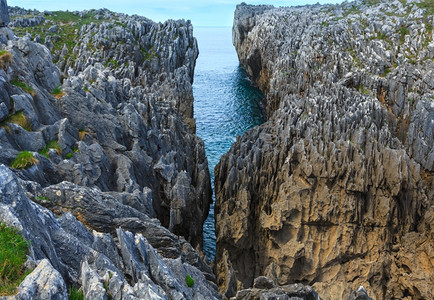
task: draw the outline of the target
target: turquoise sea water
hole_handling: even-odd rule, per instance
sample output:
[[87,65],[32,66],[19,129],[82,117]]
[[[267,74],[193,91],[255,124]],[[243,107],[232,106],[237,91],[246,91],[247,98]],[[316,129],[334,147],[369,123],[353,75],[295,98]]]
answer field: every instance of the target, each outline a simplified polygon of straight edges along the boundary
[[[194,29],[194,34],[197,38],[200,52],[196,65],[193,88],[194,92],[194,116],[196,120],[197,135],[204,140],[212,182],[214,187],[214,167],[219,161],[221,156],[227,152],[234,141],[237,135],[241,135],[251,128],[265,121],[265,115],[261,103],[264,96],[258,89],[252,86],[245,72],[239,65],[238,58],[232,43],[232,33],[230,27],[200,27]],[[210,260],[215,258],[214,204],[210,210],[209,216],[204,225],[204,252]],[[216,198],[213,194],[213,203]]]

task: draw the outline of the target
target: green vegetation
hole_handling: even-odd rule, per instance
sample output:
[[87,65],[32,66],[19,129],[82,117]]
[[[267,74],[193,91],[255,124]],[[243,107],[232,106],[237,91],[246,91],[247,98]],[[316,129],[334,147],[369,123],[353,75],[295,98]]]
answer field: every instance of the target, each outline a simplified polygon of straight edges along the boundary
[[57,153],[57,154],[61,155],[62,154],[62,150],[57,141],[53,140],[53,141],[48,142],[46,146],[41,150],[39,151],[39,155],[40,154],[48,158],[50,158],[49,157],[48,153],[50,149],[54,149]]
[[399,30],[400,36],[400,41],[402,44],[405,40],[405,37],[408,33],[409,35],[409,32],[406,26],[401,26]]
[[13,86],[14,85],[21,88],[24,92],[31,94],[33,96],[35,96],[35,93],[32,87],[23,82],[18,80],[19,79],[14,79],[10,82]]
[[364,87],[363,85],[359,85],[358,90],[359,92],[363,94],[368,95],[370,94],[369,90]]
[[50,202],[51,200],[50,198],[43,196],[36,196],[35,199],[39,201],[48,202],[46,201]]
[[37,157],[36,159],[31,152],[27,151],[23,151],[21,152],[20,152],[11,164],[11,167],[17,169],[25,169],[30,167],[38,163]]
[[351,14],[360,14],[361,12],[361,11],[358,7],[353,5],[352,7],[351,5],[351,8],[344,12],[343,15],[344,18]]
[[419,8],[424,9],[425,9],[425,15],[427,16],[434,15],[434,0],[426,0],[419,3],[415,3]]
[[[77,58],[76,54],[72,54],[72,50],[77,43],[78,34],[75,32],[80,30],[83,25],[86,25],[91,23],[100,24],[104,21],[103,18],[97,20],[93,11],[89,12],[82,17],[72,12],[64,11],[55,11],[50,15],[43,16],[48,20],[51,20],[57,25],[59,29],[56,33],[58,40],[52,40],[53,44],[52,52],[63,50],[62,49],[65,44],[69,54],[64,57],[66,62],[69,58],[74,62]],[[37,26],[22,28],[17,27],[14,31],[17,35],[22,36],[28,33],[35,37],[35,36],[39,35],[42,41],[45,41],[47,35],[52,35],[47,30],[54,24],[50,23],[43,23]]]
[[105,64],[105,67],[107,67],[111,66],[115,68],[119,68],[120,65],[119,65],[118,61],[114,59],[112,59],[108,60]]
[[84,296],[83,291],[82,291],[77,288],[73,287],[71,287],[69,291],[69,300],[84,300]]
[[189,275],[187,275],[186,278],[186,283],[188,287],[192,288],[194,284],[194,279]]
[[378,0],[371,0],[369,1],[364,1],[364,5],[365,4],[369,6],[373,6],[380,3],[380,1]]
[[7,123],[11,123],[16,124],[20,126],[24,129],[28,131],[32,131],[32,124],[28,121],[23,113],[24,112],[19,111],[9,116],[7,119],[0,123],[0,128],[5,128],[10,134],[10,129],[8,125],[7,127]]
[[73,153],[71,152],[70,152],[66,154],[65,158],[67,159],[71,159],[73,157]]
[[52,92],[50,93],[56,97],[54,98],[60,98],[64,96],[65,94],[66,93],[62,91],[60,86],[55,88],[54,88]]
[[103,282],[104,289],[106,290],[107,294],[107,298],[108,300],[112,300],[113,298],[113,296],[109,288],[109,283],[107,282]]
[[386,77],[390,72],[390,68],[389,67],[385,67],[384,72],[381,76],[382,77]]
[[144,58],[144,62],[145,61],[151,60],[158,57],[158,55],[156,53],[154,48],[153,47],[147,51],[142,48],[140,50]]
[[15,293],[17,287],[28,274],[30,271],[25,271],[24,265],[29,246],[29,244],[15,228],[9,227],[2,223],[0,223],[0,296],[10,295]]

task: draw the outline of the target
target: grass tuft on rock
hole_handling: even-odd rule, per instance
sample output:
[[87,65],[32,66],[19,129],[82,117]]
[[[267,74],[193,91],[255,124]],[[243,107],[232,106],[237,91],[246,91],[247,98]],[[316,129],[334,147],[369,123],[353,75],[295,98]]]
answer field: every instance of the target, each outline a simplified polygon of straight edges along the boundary
[[0,296],[12,295],[16,293],[16,289],[26,276],[30,272],[25,270],[24,264],[26,261],[26,255],[28,252],[29,244],[15,228],[6,226],[4,223],[0,223]]
[[194,279],[189,275],[187,275],[186,278],[186,283],[188,287],[192,288],[194,284]]
[[50,158],[49,157],[48,153],[50,149],[54,149],[57,153],[59,155],[63,154],[62,153],[62,150],[58,143],[58,141],[54,140],[49,142],[48,142],[45,147],[41,150],[39,151],[39,155],[40,154],[48,158]]
[[83,291],[82,291],[77,288],[73,287],[71,287],[69,291],[69,300],[84,300],[84,296]]
[[54,88],[52,92],[51,93],[54,97],[58,99],[59,98],[63,97],[66,93],[62,91],[60,86],[55,88]]
[[19,79],[12,79],[10,83],[20,88],[25,92],[30,94],[32,97],[36,94],[32,87],[23,82],[18,80]]
[[0,128],[5,128],[8,133],[12,132],[11,131],[10,128],[7,124],[7,123],[11,123],[16,124],[20,126],[24,129],[28,131],[32,131],[32,125],[26,118],[22,111],[15,113],[11,115],[5,120],[1,122],[0,123]]
[[11,164],[11,167],[17,169],[26,169],[38,163],[37,157],[36,159],[31,152],[27,151],[23,151],[21,152],[20,152]]

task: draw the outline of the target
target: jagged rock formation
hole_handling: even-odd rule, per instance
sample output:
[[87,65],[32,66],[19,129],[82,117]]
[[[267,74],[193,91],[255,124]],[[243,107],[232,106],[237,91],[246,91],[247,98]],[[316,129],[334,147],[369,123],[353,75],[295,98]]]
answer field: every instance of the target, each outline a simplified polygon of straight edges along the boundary
[[[183,20],[155,23],[146,18],[113,13],[107,10],[80,12],[39,12],[13,8],[12,15],[13,30],[19,37],[1,36],[2,47],[13,59],[0,70],[0,151],[0,220],[20,229],[31,244],[31,257],[38,266],[21,285],[16,299],[38,297],[50,299],[63,299],[70,285],[83,289],[86,299],[209,299],[220,298],[212,271],[195,249],[200,249],[202,244],[202,225],[207,216],[211,199],[210,177],[203,143],[194,133],[192,82],[198,50],[191,23]],[[27,168],[8,168],[21,151],[29,151],[33,157]],[[185,280],[187,273],[196,280],[193,288],[187,287]]]
[[349,298],[352,291],[362,284],[373,299],[431,299],[434,276],[433,222],[434,180],[434,68],[433,15],[429,3],[389,1],[365,3],[359,1],[340,5],[322,5],[288,8],[239,4],[235,13],[233,39],[240,61],[252,80],[266,95],[268,121],[239,138],[215,169],[217,251],[216,255],[218,284],[222,292],[231,297],[238,290],[251,287],[255,277],[265,275],[280,285],[296,282],[312,285],[323,299]]
[[[81,207],[84,201],[95,210],[89,213],[94,213],[93,218],[99,221],[94,223],[84,223],[88,228],[97,227],[105,223],[103,227],[116,226],[112,234],[89,230],[68,211],[58,218],[49,210],[31,201],[26,194],[33,195],[42,187],[32,181],[22,181],[4,165],[0,165],[0,219],[20,229],[27,240],[31,241],[31,258],[37,260],[37,266],[33,271],[21,284],[16,299],[66,299],[67,290],[66,283],[80,285],[84,292],[85,299],[107,299],[110,294],[111,299],[218,299],[219,295],[214,284],[206,279],[213,279],[211,269],[203,263],[198,255],[186,241],[181,240],[164,228],[155,220],[143,214],[133,214],[134,209],[111,199],[98,189],[92,189],[71,185],[67,188],[63,186],[53,187],[62,199]],[[186,275],[192,275],[196,284],[190,289],[185,282]],[[130,210],[131,214],[124,216],[124,210]],[[75,198],[68,194],[76,192]],[[157,245],[158,252],[151,244]],[[83,214],[77,213],[78,218]]]
[[[2,134],[8,154],[0,158],[1,163],[9,165],[18,150],[40,151],[49,141],[58,140],[62,155],[54,155],[50,160],[40,159],[39,172],[24,171],[20,173],[22,177],[46,185],[66,180],[88,187],[97,187],[104,191],[136,193],[144,201],[149,201],[147,194],[152,190],[152,210],[161,223],[175,233],[186,237],[194,246],[202,244],[202,222],[206,218],[211,198],[210,183],[203,143],[185,125],[183,118],[194,130],[193,113],[192,79],[195,62],[198,52],[190,23],[183,21],[169,21],[164,24],[157,24],[145,18],[120,15],[119,19],[113,20],[118,15],[104,10],[108,22],[84,24],[74,37],[78,41],[71,54],[66,46],[59,54],[53,49],[57,64],[64,68],[60,70],[51,61],[48,49],[37,43],[32,42],[29,35],[9,42],[6,48],[14,58],[10,71],[3,75],[5,82],[16,79],[32,87],[35,95],[24,94],[16,87],[5,84],[9,98],[5,95],[4,103],[10,114],[22,111],[33,129],[33,133],[20,130],[20,135],[11,135],[5,130]],[[63,80],[62,91],[67,94],[57,99],[51,93]],[[62,36],[63,25],[59,25],[58,44],[71,37],[68,32]],[[59,14],[58,18],[75,17],[80,20],[80,13],[65,15]],[[61,159],[74,150],[76,154],[69,160]],[[152,59],[141,53],[153,50]],[[47,177],[47,169],[53,170],[51,175]],[[14,101],[15,108],[10,104],[9,97]],[[39,28],[31,28],[36,32],[44,29]]]

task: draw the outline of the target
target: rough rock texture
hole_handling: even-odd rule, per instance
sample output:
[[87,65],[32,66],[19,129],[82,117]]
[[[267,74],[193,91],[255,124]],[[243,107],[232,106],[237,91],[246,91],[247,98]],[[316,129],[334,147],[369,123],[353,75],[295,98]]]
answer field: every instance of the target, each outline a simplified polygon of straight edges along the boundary
[[[0,37],[1,47],[13,56],[11,64],[0,71],[0,193],[0,220],[19,229],[31,243],[30,257],[38,266],[20,287],[16,299],[64,299],[65,287],[74,286],[81,289],[87,299],[211,299],[220,298],[212,271],[198,251],[202,245],[202,225],[207,216],[211,199],[210,179],[203,143],[194,133],[192,82],[198,50],[191,23],[183,20],[155,23],[146,18],[113,13],[108,10],[52,13],[12,8],[12,20],[17,37],[4,30]],[[8,168],[19,152],[29,150],[36,159],[36,164],[24,169]],[[185,275],[191,275],[195,282],[193,289],[186,286]],[[47,290],[44,286],[45,276],[53,282]]]
[[336,5],[278,8],[240,4],[235,13],[233,39],[240,61],[254,83],[265,92],[268,121],[239,138],[215,169],[216,207],[217,262],[216,269],[220,290],[228,296],[235,296],[236,291],[252,287],[254,278],[264,275],[281,285],[297,282],[311,285],[323,299],[345,299],[359,286],[364,286],[372,299],[431,299],[434,276],[433,222],[434,204],[433,172],[434,168],[434,68],[433,15],[418,2],[385,1],[372,3],[355,2]]
[[[210,181],[203,143],[194,133],[192,83],[195,61],[198,54],[197,43],[192,34],[192,24],[188,21],[168,21],[162,25],[138,16],[131,17],[103,10],[90,12],[45,15],[47,22],[26,29],[27,32],[47,32],[46,27],[59,24],[58,34],[55,45],[63,44],[61,54],[51,46],[56,64],[51,61],[51,54],[48,48],[32,41],[30,34],[10,41],[5,49],[13,55],[13,61],[7,73],[1,74],[3,83],[3,104],[9,111],[9,116],[21,110],[33,129],[31,133],[18,128],[10,133],[6,130],[0,131],[1,139],[7,141],[3,147],[9,154],[0,156],[0,162],[9,165],[18,150],[40,151],[49,141],[57,141],[61,149],[57,155],[53,152],[48,161],[41,157],[36,172],[26,170],[18,172],[23,179],[35,181],[44,186],[66,180],[82,186],[96,187],[105,192],[131,193],[140,202],[152,202],[147,211],[151,217],[157,217],[163,225],[176,234],[183,236],[195,246],[202,246],[202,223],[206,219],[211,199]],[[33,97],[7,82],[14,79],[23,82],[33,89]],[[75,39],[78,43],[72,50],[66,47],[67,39]],[[76,18],[78,26],[69,24],[61,18]],[[13,9],[14,16],[30,12]],[[52,91],[61,86],[61,94],[52,95]],[[69,152],[72,158],[64,161]],[[78,28],[71,31],[70,25]]]
[[[123,222],[132,224],[137,223],[150,228],[135,234],[118,227],[113,234],[90,231],[68,211],[58,218],[49,210],[31,201],[22,187],[33,190],[35,182],[24,182],[18,179],[16,175],[4,165],[0,165],[0,219],[8,224],[20,230],[25,238],[31,242],[30,257],[40,263],[20,285],[18,295],[9,298],[16,299],[65,299],[66,287],[72,284],[81,287],[86,299],[107,299],[108,295],[115,299],[220,299],[216,285],[209,280],[212,276],[210,268],[204,264],[193,249],[182,245],[185,241],[181,241],[156,221],[149,218],[125,218]],[[150,237],[157,246],[163,245],[168,248],[170,243],[174,250],[167,256],[162,246],[158,253],[146,237]],[[185,282],[186,275],[191,275],[196,282],[190,289]],[[120,207],[111,217],[115,220],[122,214]],[[76,192],[85,193],[88,189],[83,188]],[[80,202],[78,198],[71,201]]]
[[268,278],[263,276],[259,276],[261,277],[256,278],[254,282],[253,288],[242,290],[237,292],[235,299],[238,300],[252,300],[257,299],[270,300],[274,299],[283,300],[319,300],[321,299],[315,291],[311,287],[300,284],[293,284],[282,286],[276,286],[274,282]]

